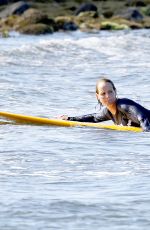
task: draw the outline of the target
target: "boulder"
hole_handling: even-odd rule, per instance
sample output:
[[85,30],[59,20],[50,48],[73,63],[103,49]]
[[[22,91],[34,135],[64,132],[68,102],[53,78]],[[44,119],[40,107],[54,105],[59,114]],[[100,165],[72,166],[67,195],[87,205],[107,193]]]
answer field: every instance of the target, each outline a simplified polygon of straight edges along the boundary
[[142,22],[144,18],[143,16],[137,8],[131,8],[133,7],[129,8],[131,7],[128,8],[120,12],[121,13],[117,16],[119,16],[128,20],[131,20],[137,22]]
[[91,21],[91,20],[95,19],[95,13],[97,12],[89,11],[87,12],[82,12],[77,16],[75,18],[75,22],[76,20],[77,24],[79,24],[83,22]]
[[93,22],[95,23],[89,22],[84,22],[79,25],[79,29],[83,32],[89,32],[87,33],[93,32],[91,33],[95,32],[94,33],[99,31],[101,28],[101,23],[99,22]]
[[139,29],[143,28],[142,24],[137,22],[128,20],[120,17],[115,17],[111,18],[111,21],[120,25],[122,25],[122,24],[127,26],[132,29]]
[[143,27],[147,29],[150,29],[150,17],[145,17],[143,23]]
[[19,1],[19,2],[14,3],[7,6],[5,10],[4,8],[4,10],[0,12],[0,18],[4,18],[9,16],[12,15],[19,15],[23,14],[26,10],[30,8],[30,5],[27,3],[23,1]]
[[58,30],[70,31],[74,31],[78,29],[78,27],[74,21],[74,16],[60,16],[55,18],[55,22],[57,26]]
[[99,17],[95,18],[95,13],[97,13],[93,11],[90,11],[86,12],[81,12],[77,17],[76,15],[74,21],[76,25],[79,25],[77,26],[81,29],[80,30],[88,32],[91,31],[89,32],[94,31],[96,31],[100,29],[100,24],[101,18]]
[[[34,30],[38,30],[38,28],[49,28],[46,26],[50,26],[55,31],[57,31],[56,24],[54,20],[49,18],[48,17],[47,15],[38,10],[34,9],[30,8],[32,9],[27,10],[22,16],[17,19],[15,27],[15,30],[20,31],[25,31],[29,30],[30,32],[30,28],[33,27],[36,29]],[[35,24],[39,24],[36,28]],[[29,25],[35,25],[33,26],[29,27],[31,26]],[[45,26],[45,27],[43,26],[44,24]],[[42,27],[41,25],[42,23]],[[25,26],[25,30],[24,28]],[[40,29],[39,30],[40,32]]]
[[127,0],[126,6],[131,6],[142,7],[146,6],[146,4],[144,0]]
[[24,13],[22,16],[23,20],[25,20],[32,24],[38,23],[42,23],[47,24],[51,23],[52,19],[49,19],[47,15],[48,14],[46,14],[39,10],[32,8],[29,9],[25,12]]
[[106,18],[111,18],[113,16],[114,12],[111,10],[106,10],[103,12],[103,16]]
[[0,31],[9,31],[13,30],[13,29],[16,24],[17,20],[19,16],[13,15],[10,16],[6,18],[1,19],[0,22]]
[[150,5],[146,6],[148,7],[143,7],[141,10],[144,15],[146,16],[150,16]]
[[96,6],[94,4],[90,3],[84,3],[82,4],[81,4],[79,8],[76,10],[75,15],[79,15],[81,12],[94,11],[98,17],[98,10]]
[[25,34],[33,35],[37,35],[51,33],[53,32],[53,28],[47,25],[40,23],[36,23],[38,24],[31,24],[23,27],[18,30],[18,32]]
[[125,24],[120,24],[110,21],[105,21],[101,22],[101,30],[119,30],[130,29],[128,28],[130,27]]
[[78,27],[74,22],[68,22],[64,23],[64,24],[62,28],[64,31],[75,31],[79,28]]

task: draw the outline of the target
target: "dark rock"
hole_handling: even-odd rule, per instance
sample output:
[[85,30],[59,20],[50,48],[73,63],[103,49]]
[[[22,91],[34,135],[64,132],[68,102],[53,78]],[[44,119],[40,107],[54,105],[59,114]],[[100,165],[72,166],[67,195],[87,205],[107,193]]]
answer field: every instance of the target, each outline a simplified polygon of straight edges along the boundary
[[142,7],[146,6],[146,3],[142,0],[127,0],[126,6],[131,6]]
[[103,14],[105,18],[111,18],[112,17],[114,13],[110,10],[106,10],[108,11],[104,11]]
[[128,20],[132,20],[138,22],[142,22],[144,18],[142,14],[140,13],[138,9],[134,8],[129,8],[125,10],[120,13],[119,16],[122,16],[120,17],[124,18]]
[[3,4],[1,5],[6,4],[11,4],[19,1],[17,0],[0,0],[0,5]]
[[68,31],[75,31],[79,28],[78,27],[74,22],[68,22],[64,23],[64,24],[62,28],[63,30]]
[[66,1],[64,0],[53,0],[58,3],[62,3]]
[[0,5],[3,5],[8,4],[8,0],[0,0]]
[[92,11],[96,12],[98,17],[98,13],[97,8],[94,4],[90,3],[85,3],[83,4],[79,7],[75,13],[75,15],[79,15],[81,12]]
[[143,7],[147,5],[142,1],[137,1],[136,4],[137,7]]
[[72,11],[74,11],[76,10],[76,6],[72,6],[70,7],[65,8]]
[[27,3],[23,1],[18,1],[20,2],[14,3],[6,7],[6,9],[0,12],[0,18],[4,18],[9,16],[11,15],[15,15],[13,14],[19,15],[23,14],[26,10],[30,8],[30,5]]
[[78,29],[78,25],[74,22],[74,17],[76,16],[60,16],[55,18],[55,22],[57,26],[58,30],[70,31],[74,31]]

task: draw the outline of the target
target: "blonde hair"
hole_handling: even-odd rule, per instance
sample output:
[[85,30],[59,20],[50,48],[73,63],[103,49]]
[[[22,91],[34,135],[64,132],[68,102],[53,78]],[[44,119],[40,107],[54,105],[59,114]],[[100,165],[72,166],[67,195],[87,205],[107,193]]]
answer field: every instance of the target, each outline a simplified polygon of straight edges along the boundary
[[96,84],[96,92],[98,95],[99,91],[99,85],[101,82],[110,83],[112,86],[115,92],[117,92],[116,88],[114,84],[111,80],[106,78],[101,78],[103,79],[99,79]]

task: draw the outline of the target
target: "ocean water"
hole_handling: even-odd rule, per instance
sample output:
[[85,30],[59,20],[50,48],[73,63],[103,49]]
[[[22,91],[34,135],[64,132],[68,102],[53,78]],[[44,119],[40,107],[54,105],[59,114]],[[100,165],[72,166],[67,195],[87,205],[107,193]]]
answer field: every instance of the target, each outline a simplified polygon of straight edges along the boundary
[[[73,127],[72,128],[22,125],[8,125],[0,125],[0,230],[45,230],[49,229],[66,230],[106,230],[110,229],[115,230],[149,230],[150,226],[150,193],[150,133],[144,133],[123,132],[93,128]],[[90,113],[95,111],[96,102],[95,93],[95,83],[102,75],[114,80],[118,93],[118,97],[125,97],[135,100],[150,110],[150,80],[149,76],[150,62],[150,34],[149,30],[135,30],[133,31],[103,32],[90,34],[78,32],[68,33],[56,33],[52,35],[38,36],[26,36],[13,33],[9,39],[0,38],[0,92],[1,98],[0,103],[1,111],[5,111],[52,118],[62,114],[75,115]]]

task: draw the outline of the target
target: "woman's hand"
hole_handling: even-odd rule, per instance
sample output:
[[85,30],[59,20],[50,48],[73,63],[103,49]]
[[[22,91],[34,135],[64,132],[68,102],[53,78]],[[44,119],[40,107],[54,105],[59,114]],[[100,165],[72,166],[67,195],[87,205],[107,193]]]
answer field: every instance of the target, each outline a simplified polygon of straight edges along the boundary
[[68,115],[60,115],[62,116],[58,116],[57,119],[64,120],[68,120]]

